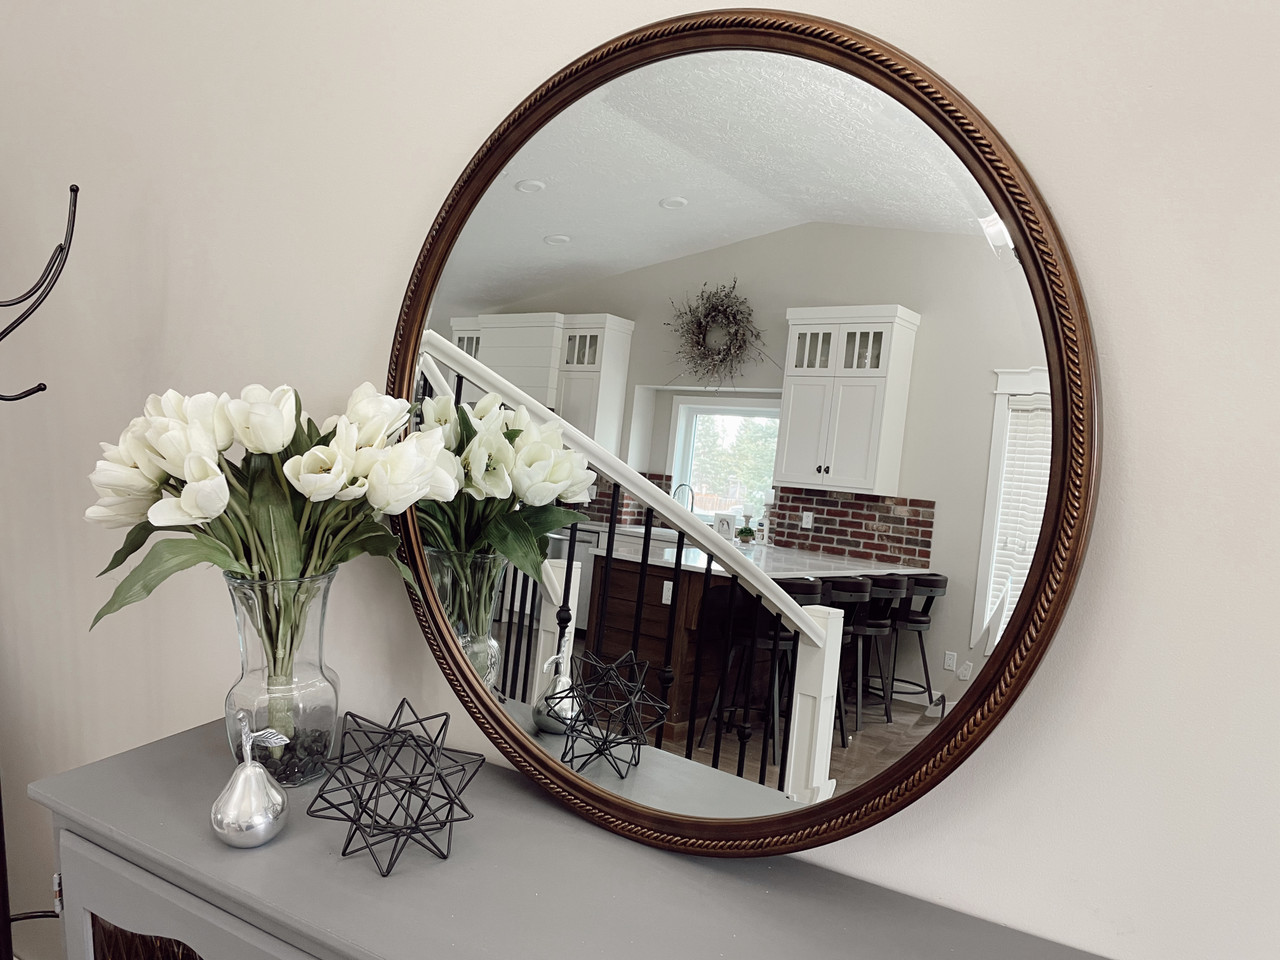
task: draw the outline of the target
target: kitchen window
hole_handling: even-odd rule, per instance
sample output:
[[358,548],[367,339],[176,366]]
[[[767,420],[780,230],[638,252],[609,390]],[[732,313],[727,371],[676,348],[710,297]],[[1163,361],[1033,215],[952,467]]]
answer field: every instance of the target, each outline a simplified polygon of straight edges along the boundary
[[[693,512],[710,522],[716,512],[731,512],[758,518],[762,516],[765,502],[771,498],[781,401],[771,398],[677,397],[673,398],[672,433],[672,466],[673,488],[687,483],[694,493]],[[688,505],[683,493],[679,502]]]

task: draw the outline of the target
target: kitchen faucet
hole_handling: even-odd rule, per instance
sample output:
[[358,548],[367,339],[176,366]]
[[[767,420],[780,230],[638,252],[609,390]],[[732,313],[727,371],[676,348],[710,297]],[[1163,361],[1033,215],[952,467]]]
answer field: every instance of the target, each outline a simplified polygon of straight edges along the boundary
[[679,503],[678,493],[683,489],[687,490],[689,495],[688,511],[693,512],[694,508],[695,494],[693,489],[689,483],[681,483],[674,488],[671,493],[672,499]]

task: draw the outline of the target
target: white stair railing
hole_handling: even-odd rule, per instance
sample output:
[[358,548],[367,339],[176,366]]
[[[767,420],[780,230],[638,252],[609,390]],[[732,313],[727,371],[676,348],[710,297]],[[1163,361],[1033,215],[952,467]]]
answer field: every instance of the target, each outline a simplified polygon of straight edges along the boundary
[[[836,783],[828,775],[835,713],[843,612],[826,606],[802,607],[758,567],[665,492],[583,432],[438,333],[430,330],[423,333],[419,360],[426,377],[438,395],[453,395],[453,385],[435,361],[441,362],[484,391],[497,393],[508,403],[523,405],[535,420],[559,424],[566,446],[584,454],[590,463],[697,546],[754,593],[798,635],[788,768],[785,775],[784,793],[806,804],[831,797]],[[562,569],[554,572],[544,567],[543,601],[560,606]]]

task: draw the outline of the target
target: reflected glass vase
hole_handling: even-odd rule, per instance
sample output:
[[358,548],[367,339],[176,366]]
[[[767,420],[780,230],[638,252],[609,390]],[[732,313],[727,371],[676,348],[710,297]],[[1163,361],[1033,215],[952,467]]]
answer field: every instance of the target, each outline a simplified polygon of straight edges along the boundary
[[494,687],[498,682],[501,651],[498,642],[493,636],[493,624],[508,559],[498,553],[464,553],[424,547],[433,585],[448,618],[458,636],[463,652],[487,688]]
[[328,593],[337,569],[319,576],[294,580],[248,580],[224,573],[235,611],[240,646],[242,674],[227,696],[225,705],[229,744],[238,761],[242,760],[241,734],[235,715],[241,708],[249,713],[253,732],[272,727],[290,741],[283,747],[254,746],[252,759],[262,763],[281,785],[296,786],[324,775],[323,761],[335,748],[340,720],[338,709],[338,676],[324,663],[323,644]]

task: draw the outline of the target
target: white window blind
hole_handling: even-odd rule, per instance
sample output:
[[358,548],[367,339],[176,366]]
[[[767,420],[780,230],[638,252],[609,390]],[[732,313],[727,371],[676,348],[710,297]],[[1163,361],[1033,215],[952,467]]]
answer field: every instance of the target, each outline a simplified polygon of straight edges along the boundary
[[986,609],[988,618],[995,610],[1006,587],[1009,593],[999,633],[1006,627],[1027,577],[1043,520],[1050,470],[1052,429],[1050,399],[1046,393],[1009,396],[1007,430],[1001,474],[991,572]]

